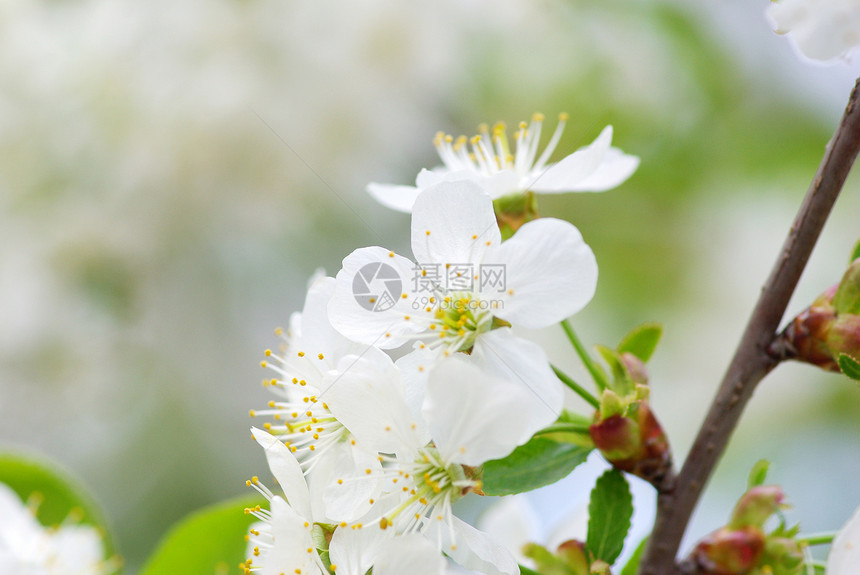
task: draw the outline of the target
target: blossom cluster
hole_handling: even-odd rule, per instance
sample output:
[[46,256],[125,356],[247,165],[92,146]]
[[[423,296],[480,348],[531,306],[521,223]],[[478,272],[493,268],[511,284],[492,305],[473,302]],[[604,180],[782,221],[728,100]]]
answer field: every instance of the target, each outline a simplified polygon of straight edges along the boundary
[[494,199],[538,190],[534,183],[545,179],[550,191],[609,188],[628,178],[639,161],[610,146],[611,126],[595,142],[553,165],[547,162],[564,124],[553,134],[547,151],[536,160],[541,117],[516,133],[517,153],[511,154],[502,127],[473,138],[471,155],[462,141],[440,136],[435,141],[446,167],[421,173],[417,188],[370,186],[371,194],[401,200],[382,202],[411,213],[412,260],[380,246],[357,249],[345,258],[336,278],[320,275],[311,281],[302,313],[294,313],[278,350],[267,350],[262,365],[275,375],[263,382],[276,396],[266,407],[250,413],[267,421],[251,430],[284,494],[275,494],[256,477],[247,482],[269,500],[269,507],[248,509],[259,520],[250,531],[245,572],[311,574],[419,573],[440,574],[447,568],[443,553],[464,568],[490,574],[519,574],[518,564],[507,548],[454,515],[453,504],[469,494],[482,494],[481,465],[504,457],[558,419],[563,407],[563,387],[540,346],[515,334],[512,327],[539,328],[558,323],[582,309],[594,295],[597,279],[596,259],[574,224],[551,218],[533,219],[504,241],[494,208]]
[[9,574],[54,575],[107,575],[116,571],[118,559],[105,559],[103,536],[95,526],[80,524],[72,513],[61,526],[43,527],[37,519],[35,501],[24,504],[12,489],[0,482],[0,568],[0,573]]

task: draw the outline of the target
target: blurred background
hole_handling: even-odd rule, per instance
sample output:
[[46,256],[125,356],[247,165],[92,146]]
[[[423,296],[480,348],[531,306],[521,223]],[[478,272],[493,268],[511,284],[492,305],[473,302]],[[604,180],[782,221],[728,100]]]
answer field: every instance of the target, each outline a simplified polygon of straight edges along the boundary
[[[306,281],[318,266],[335,274],[343,257],[357,247],[381,244],[408,255],[408,217],[375,204],[363,191],[368,181],[410,184],[420,168],[437,164],[431,140],[437,130],[471,135],[480,122],[527,120],[534,111],[572,115],[557,156],[590,142],[608,122],[615,126],[615,144],[643,161],[629,182],[612,192],[541,198],[542,213],[573,220],[593,248],[601,268],[598,296],[573,322],[585,340],[613,344],[636,323],[657,320],[666,324],[665,338],[652,363],[653,402],[681,461],[693,438],[860,69],[857,61],[822,66],[800,61],[788,40],[772,33],[764,15],[767,0],[698,3],[664,0],[510,0],[443,0],[432,3],[269,0],[80,0],[1,0],[0,5],[0,444],[52,457],[75,471],[103,503],[129,567],[139,567],[169,525],[196,508],[246,491],[243,480],[266,469],[263,457],[250,438],[248,411],[267,402],[258,361],[275,340],[272,331],[302,305]],[[860,502],[860,389],[846,378],[785,364],[761,385],[695,517],[693,539],[723,523],[755,460],[772,459],[771,481],[783,484],[805,531],[836,529]],[[860,177],[851,177],[788,312],[795,314],[841,276],[860,230]],[[576,364],[559,328],[530,334],[546,345],[553,360],[575,372]]]

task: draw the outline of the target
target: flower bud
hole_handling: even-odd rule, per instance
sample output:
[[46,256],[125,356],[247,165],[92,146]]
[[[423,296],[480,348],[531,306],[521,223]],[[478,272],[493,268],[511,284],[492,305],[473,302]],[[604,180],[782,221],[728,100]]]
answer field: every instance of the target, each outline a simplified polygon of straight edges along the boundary
[[596,420],[589,429],[593,441],[604,457],[617,469],[631,473],[650,482],[659,489],[665,487],[664,483],[671,474],[672,462],[671,451],[665,434],[646,401],[637,401],[630,404],[627,409],[627,415],[613,415],[602,420],[600,411],[596,415]]
[[702,539],[693,551],[692,558],[697,569],[696,573],[703,575],[746,575],[758,565],[765,549],[765,536],[758,527],[747,527],[735,530],[724,527]]
[[853,262],[844,275],[840,283],[828,289],[817,298],[810,307],[794,318],[771,347],[771,353],[783,360],[794,359],[815,365],[828,371],[839,372],[838,357],[843,353],[855,358],[860,358],[860,258]]
[[601,560],[596,560],[591,566],[590,571],[590,575],[611,575],[610,566],[605,562]]
[[778,486],[755,486],[748,490],[736,504],[728,528],[733,529],[752,526],[762,528],[766,520],[772,515],[777,512],[784,498],[783,490]]
[[588,575],[589,571],[589,566],[584,543],[577,540],[568,540],[559,545],[557,552],[558,557],[562,560],[572,575]]
[[[529,543],[522,547],[523,554],[534,561],[537,571],[543,575],[589,575],[587,560],[585,562],[584,549],[582,552],[582,558],[585,563],[580,563],[576,555],[576,551],[570,547],[566,548],[564,553],[561,551],[565,544],[559,547],[559,551],[558,555],[552,553],[544,547],[535,543]],[[568,555],[573,556],[569,559]],[[573,562],[569,562],[571,558]]]
[[640,359],[634,355],[628,352],[622,352],[620,356],[621,361],[634,383],[647,386],[648,382],[648,373],[645,363]]

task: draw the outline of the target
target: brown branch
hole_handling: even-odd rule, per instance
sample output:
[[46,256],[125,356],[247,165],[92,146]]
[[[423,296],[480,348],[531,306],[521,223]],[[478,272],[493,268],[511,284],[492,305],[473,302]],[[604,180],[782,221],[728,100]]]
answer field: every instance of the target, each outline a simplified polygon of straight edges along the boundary
[[675,561],[677,552],[688,523],[702,492],[758,382],[777,365],[779,360],[767,351],[775,337],[777,328],[820,233],[860,149],[860,104],[858,94],[860,83],[858,78],[839,126],[828,144],[823,158],[770,276],[764,286],[736,351],[699,433],[679,474],[674,489],[658,496],[657,516],[649,545],[641,564],[640,575],[668,575],[682,573]]

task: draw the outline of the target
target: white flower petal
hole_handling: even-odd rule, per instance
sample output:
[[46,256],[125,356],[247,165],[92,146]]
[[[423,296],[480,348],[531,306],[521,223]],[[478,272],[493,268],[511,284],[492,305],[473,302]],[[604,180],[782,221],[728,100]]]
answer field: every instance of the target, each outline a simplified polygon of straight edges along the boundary
[[[322,575],[320,568],[316,565],[317,556],[311,536],[310,526],[305,526],[309,522],[281,498],[275,495],[270,502],[271,518],[271,533],[274,540],[272,546],[266,553],[262,571],[263,575],[277,575],[281,573],[296,573],[299,568],[303,574]],[[249,546],[253,546],[253,539]],[[309,554],[308,549],[313,550]]]
[[501,237],[490,197],[476,183],[469,181],[453,182],[443,182],[430,187],[420,194],[413,207],[412,228],[412,248],[417,264],[424,266],[430,264],[459,264],[480,263],[488,247],[500,244]]
[[780,0],[769,5],[768,14],[774,25],[776,31],[783,34],[787,33],[801,53],[808,58],[824,61],[847,55],[850,51],[860,44],[860,4],[853,0]]
[[540,173],[529,175],[530,180],[524,183],[522,187],[541,193],[548,193],[570,191],[571,187],[579,183],[595,173],[603,161],[611,145],[613,129],[611,125],[605,127],[599,136],[590,144],[576,151],[555,164],[550,165]]
[[516,561],[508,549],[488,535],[478,530],[456,517],[452,517],[452,521],[455,538],[452,542],[448,526],[435,521],[431,524],[431,528],[439,531],[430,535],[431,540],[436,536],[440,536],[444,544],[444,552],[462,566],[486,575],[518,575],[520,571]]
[[337,528],[332,536],[329,548],[331,563],[336,566],[337,575],[365,575],[370,568],[374,566],[374,573],[377,573],[374,563],[380,548],[383,544],[394,537],[393,530],[384,530],[373,527],[358,529],[347,528]]
[[333,454],[334,464],[328,477],[326,488],[322,495],[327,517],[337,522],[351,522],[357,520],[368,512],[372,505],[370,501],[377,498],[381,489],[379,476],[382,469],[377,452],[371,452],[361,448],[358,441],[348,440],[339,445]]
[[54,554],[52,567],[57,570],[50,573],[67,573],[95,575],[102,572],[100,565],[104,560],[105,553],[101,536],[95,527],[87,525],[67,525],[53,533],[51,542]]
[[381,204],[394,210],[406,213],[411,213],[414,202],[421,190],[413,186],[394,185],[374,183],[369,183],[366,188],[368,193]]
[[487,262],[505,264],[506,277],[505,292],[499,295],[504,304],[494,314],[516,325],[531,329],[545,327],[558,322],[580,311],[593,297],[597,283],[597,265],[593,252],[583,240],[579,230],[570,223],[552,218],[542,218],[523,225],[513,237],[487,255]]
[[410,534],[387,540],[379,547],[373,567],[373,575],[441,575],[445,572],[446,562],[438,549],[423,537],[417,534]]
[[618,148],[613,147],[606,151],[603,161],[593,173],[578,183],[570,187],[570,191],[595,192],[602,192],[616,187],[628,179],[638,168],[640,161],[638,157],[626,154]]
[[288,448],[277,438],[265,431],[253,427],[251,431],[254,438],[264,449],[269,467],[284,493],[290,506],[304,518],[312,518],[310,496],[306,482],[299,463]]
[[415,417],[421,418],[422,409],[426,392],[427,379],[431,370],[442,357],[444,349],[440,347],[432,349],[426,346],[418,346],[411,352],[394,362],[400,370],[403,378],[406,401]]
[[328,317],[334,328],[349,339],[386,349],[398,347],[407,341],[407,336],[422,330],[415,323],[403,319],[414,313],[411,299],[408,293],[412,279],[416,272],[414,264],[407,259],[379,247],[369,247],[356,250],[343,260],[343,267],[337,275],[335,291],[328,307]]
[[297,358],[292,352],[304,351],[313,359],[321,353],[326,360],[317,366],[317,370],[323,372],[332,367],[339,357],[350,354],[357,354],[366,349],[366,345],[355,342],[345,337],[332,326],[328,316],[328,305],[334,295],[336,287],[336,279],[329,277],[320,277],[315,280],[308,290],[303,310],[298,320],[299,335],[290,339],[290,348],[286,358],[288,365],[307,372],[307,359]]
[[486,373],[515,383],[529,391],[528,397],[520,406],[520,416],[524,441],[538,430],[555,422],[563,409],[564,393],[562,385],[552,370],[545,352],[538,344],[515,336],[510,328],[499,328],[491,331],[478,338],[470,356],[471,361]]
[[826,571],[828,575],[855,575],[860,564],[860,507],[844,526],[834,540],[828,558]]
[[446,181],[469,180],[476,181],[480,176],[474,172],[461,170],[459,171],[452,171],[442,166],[431,169],[421,169],[416,178],[416,186],[422,191],[433,185]]
[[0,483],[0,526],[0,549],[7,548],[14,550],[38,539],[44,530],[26,506],[18,496],[16,492],[4,484]]
[[470,181],[481,187],[482,191],[494,199],[510,194],[521,192],[519,185],[519,178],[514,170],[503,170],[493,175],[482,175],[477,172],[468,170],[451,171],[444,168],[437,168],[433,170],[422,170],[416,180],[417,187],[423,190],[442,182],[449,182]]
[[522,417],[523,405],[536,400],[525,386],[488,374],[469,362],[462,354],[455,354],[437,364],[430,373],[424,406],[424,413],[434,441],[443,460],[474,466],[508,455],[514,448],[528,440],[533,432],[529,419]]
[[483,531],[510,550],[519,564],[532,565],[532,560],[522,555],[522,548],[526,543],[539,541],[540,533],[540,521],[534,509],[525,496],[521,494],[502,497],[482,513],[478,520],[477,526],[479,530]]
[[319,399],[325,401],[333,415],[369,450],[387,453],[411,453],[425,444],[428,439],[422,422],[416,420],[406,402],[403,382],[399,371],[389,359],[387,365],[364,357],[357,358],[349,356],[342,360],[339,375],[327,382],[326,389]]

